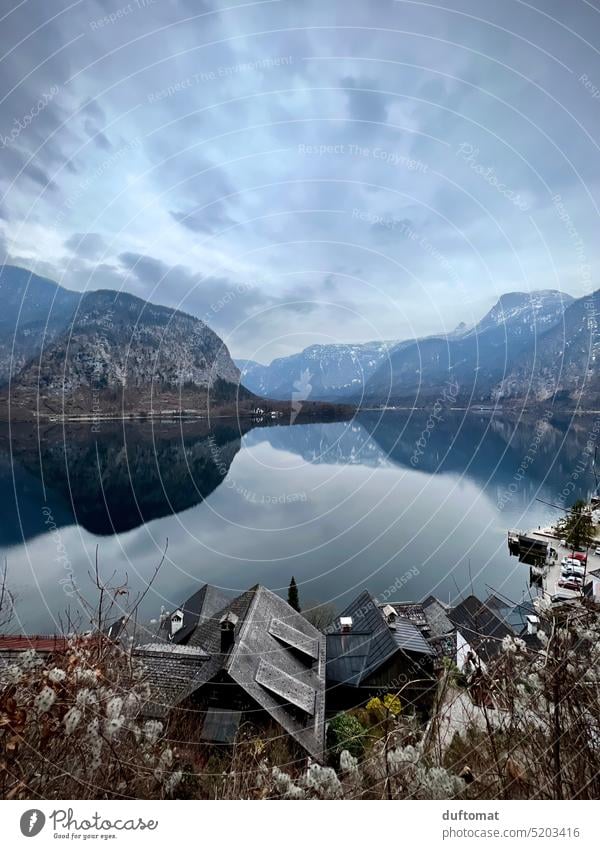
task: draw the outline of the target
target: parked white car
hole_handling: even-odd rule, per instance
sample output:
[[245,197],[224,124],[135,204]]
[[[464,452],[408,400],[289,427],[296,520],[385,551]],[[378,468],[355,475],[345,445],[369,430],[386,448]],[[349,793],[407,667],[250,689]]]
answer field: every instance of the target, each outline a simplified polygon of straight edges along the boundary
[[585,574],[585,569],[584,565],[576,562],[574,563],[566,564],[561,566],[561,577],[575,577],[582,580]]

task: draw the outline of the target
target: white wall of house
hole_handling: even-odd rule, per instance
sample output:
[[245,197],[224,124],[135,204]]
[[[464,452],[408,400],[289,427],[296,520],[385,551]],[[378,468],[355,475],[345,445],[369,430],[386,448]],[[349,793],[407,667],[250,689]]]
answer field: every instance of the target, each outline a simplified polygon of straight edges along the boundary
[[600,601],[600,577],[594,576],[595,575],[590,575],[591,580],[592,584],[592,592],[594,600]]
[[457,646],[456,659],[456,664],[459,670],[463,672],[469,653],[472,654],[483,670],[487,667],[476,652],[465,638],[459,630],[456,633]]

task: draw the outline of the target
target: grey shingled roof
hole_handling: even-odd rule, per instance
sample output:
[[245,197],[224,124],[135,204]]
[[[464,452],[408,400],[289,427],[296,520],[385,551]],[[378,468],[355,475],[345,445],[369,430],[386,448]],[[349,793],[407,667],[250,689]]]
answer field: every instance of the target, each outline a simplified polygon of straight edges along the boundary
[[502,638],[514,634],[512,630],[496,613],[472,595],[448,612],[448,617],[471,646],[484,660],[488,660],[500,651]]
[[[198,647],[204,654],[195,658],[175,653],[165,660],[158,652],[138,651],[151,672],[152,703],[147,712],[160,717],[223,671],[242,688],[315,758],[322,759],[324,742],[325,678],[325,637],[282,599],[264,587],[257,585],[234,599],[214,615],[197,626],[189,638],[186,648]],[[220,619],[228,613],[234,613],[237,618],[233,634],[233,644],[229,651],[221,652]],[[295,646],[299,641],[317,656],[315,660]]]
[[151,690],[151,702],[146,706],[144,713],[149,716],[164,717],[170,706],[178,702],[189,686],[190,682],[209,661],[209,656],[201,649],[160,643],[162,644],[147,644],[136,648],[136,654],[145,667],[147,679]]
[[[363,591],[354,599],[330,627],[327,637],[327,677],[329,682],[361,687],[370,676],[396,653],[400,650],[412,653],[432,655],[433,651],[416,626],[407,619],[396,618],[394,629],[390,628],[378,604],[368,591]],[[350,633],[342,633],[340,621],[341,617],[352,617],[352,629]]]
[[433,596],[429,596],[423,603],[423,609],[431,637],[435,638],[444,636],[454,632],[455,628],[448,615],[447,609],[438,599]]

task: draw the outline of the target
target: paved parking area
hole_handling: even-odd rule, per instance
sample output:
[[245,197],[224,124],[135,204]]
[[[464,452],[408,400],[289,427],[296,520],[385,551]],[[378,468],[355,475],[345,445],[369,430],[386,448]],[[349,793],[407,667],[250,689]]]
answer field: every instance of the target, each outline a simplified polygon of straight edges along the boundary
[[[557,585],[561,575],[561,560],[566,557],[571,555],[573,551],[565,546],[561,546],[559,540],[553,536],[552,528],[543,528],[536,531],[532,531],[530,535],[536,538],[546,540],[551,542],[552,547],[556,549],[558,553],[558,558],[550,568],[544,580],[544,588],[545,592],[551,595],[558,593],[573,597],[579,596],[578,592],[562,588]],[[587,572],[600,568],[600,555],[596,555],[594,551],[594,547],[591,547],[588,553]]]

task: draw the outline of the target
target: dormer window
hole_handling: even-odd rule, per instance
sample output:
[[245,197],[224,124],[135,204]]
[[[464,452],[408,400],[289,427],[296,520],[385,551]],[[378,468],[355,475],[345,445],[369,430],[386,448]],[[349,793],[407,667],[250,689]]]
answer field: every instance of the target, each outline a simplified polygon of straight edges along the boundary
[[382,608],[382,612],[385,618],[388,625],[393,625],[397,618],[397,612],[392,605],[387,604]]
[[183,627],[184,620],[183,611],[181,610],[176,610],[170,618],[170,637],[173,638],[178,631]]

